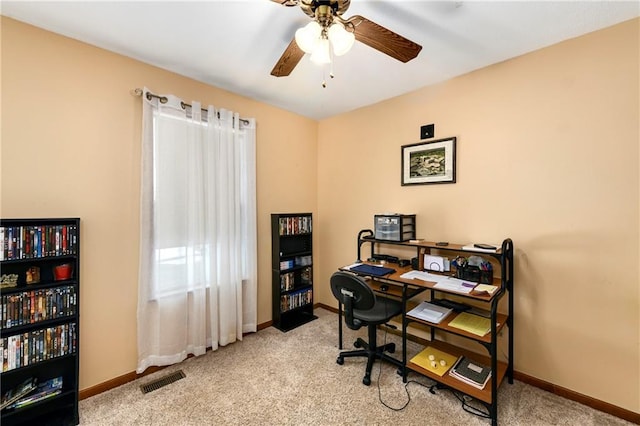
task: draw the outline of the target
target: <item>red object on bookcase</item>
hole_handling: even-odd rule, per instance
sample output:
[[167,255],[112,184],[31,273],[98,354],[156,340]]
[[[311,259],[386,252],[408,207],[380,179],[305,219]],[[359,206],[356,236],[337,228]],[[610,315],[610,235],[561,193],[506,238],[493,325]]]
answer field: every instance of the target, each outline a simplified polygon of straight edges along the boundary
[[72,265],[70,264],[63,264],[55,267],[54,268],[54,277],[56,281],[67,280],[71,278],[72,269]]

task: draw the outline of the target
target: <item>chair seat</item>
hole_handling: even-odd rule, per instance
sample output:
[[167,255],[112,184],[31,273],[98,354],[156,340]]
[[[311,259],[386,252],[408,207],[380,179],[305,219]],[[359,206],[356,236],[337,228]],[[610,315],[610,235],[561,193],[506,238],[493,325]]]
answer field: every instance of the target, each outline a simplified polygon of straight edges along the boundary
[[354,317],[366,323],[373,324],[379,324],[386,323],[390,318],[402,314],[402,302],[384,297],[376,296],[376,302],[372,309],[364,310],[353,309]]

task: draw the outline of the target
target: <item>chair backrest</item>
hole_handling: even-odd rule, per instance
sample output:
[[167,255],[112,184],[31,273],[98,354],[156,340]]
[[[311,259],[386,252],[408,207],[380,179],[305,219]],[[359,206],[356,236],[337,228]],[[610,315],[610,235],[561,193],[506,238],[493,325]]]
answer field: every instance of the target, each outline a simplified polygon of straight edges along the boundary
[[339,271],[333,274],[330,280],[331,289],[334,296],[343,306],[345,322],[349,328],[356,330],[362,326],[363,322],[354,317],[353,309],[362,310],[370,310],[375,304],[375,295],[372,290],[362,278],[351,273]]

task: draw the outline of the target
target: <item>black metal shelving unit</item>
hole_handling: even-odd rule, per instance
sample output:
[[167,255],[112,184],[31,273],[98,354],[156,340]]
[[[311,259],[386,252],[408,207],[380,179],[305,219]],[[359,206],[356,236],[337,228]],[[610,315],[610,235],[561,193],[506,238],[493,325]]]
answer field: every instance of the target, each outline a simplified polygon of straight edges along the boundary
[[[471,305],[485,308],[490,314],[491,329],[485,336],[481,337],[447,325],[455,316],[454,314],[441,323],[436,324],[406,315],[406,309],[402,316],[403,356],[403,377],[405,382],[409,372],[421,374],[437,382],[433,389],[452,389],[463,393],[474,398],[487,408],[486,414],[491,420],[493,426],[497,425],[498,411],[498,388],[505,378],[511,385],[513,381],[514,351],[514,292],[513,261],[514,249],[512,240],[508,238],[493,252],[465,248],[460,244],[439,245],[435,242],[422,241],[414,243],[408,242],[395,242],[375,239],[371,230],[362,230],[358,235],[358,258],[360,259],[363,245],[370,244],[372,258],[379,253],[383,246],[388,245],[415,247],[416,258],[421,259],[426,254],[477,256],[492,258],[496,267],[494,271],[493,282],[498,288],[494,294],[487,296],[479,296],[454,292],[427,285],[420,285],[421,289],[429,291],[429,300],[439,297],[451,296]],[[439,376],[422,367],[407,360],[407,326],[412,323],[419,323],[430,328],[430,346],[447,353],[457,356],[463,355],[491,367],[491,378],[484,389],[478,389],[447,375]],[[484,356],[477,352],[447,343],[442,338],[446,333],[462,337],[481,346],[489,356]],[[498,361],[498,336],[505,328],[507,333],[506,361]],[[502,313],[498,312],[498,303],[506,297],[506,312]],[[404,301],[412,297],[412,295],[403,296]],[[423,270],[422,261],[417,268]],[[375,281],[386,281],[376,277]]]

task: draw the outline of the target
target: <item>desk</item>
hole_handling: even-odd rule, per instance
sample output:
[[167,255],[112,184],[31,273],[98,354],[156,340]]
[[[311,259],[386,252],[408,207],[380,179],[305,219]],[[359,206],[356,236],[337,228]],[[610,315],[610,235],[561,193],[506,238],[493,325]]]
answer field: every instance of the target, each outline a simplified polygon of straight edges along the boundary
[[[449,253],[454,256],[466,256],[475,255],[492,258],[495,263],[494,285],[499,288],[492,294],[460,293],[438,287],[436,282],[405,278],[401,276],[412,270],[410,266],[402,267],[392,263],[384,265],[396,271],[381,277],[370,277],[356,273],[364,277],[376,293],[401,299],[403,305],[402,322],[402,352],[401,373],[406,384],[408,372],[419,373],[437,382],[441,387],[455,389],[478,400],[486,407],[493,426],[497,424],[497,389],[506,376],[509,383],[513,384],[513,242],[506,238],[499,249],[491,253],[464,249],[462,244],[451,244],[445,247],[437,246],[435,242],[426,242],[414,243],[381,241],[369,236],[362,236],[362,230],[358,237],[358,259],[362,244],[371,243],[373,256],[374,246],[388,244],[416,248],[418,257],[435,252],[436,254]],[[483,389],[478,389],[447,374],[439,376],[407,360],[407,326],[414,321],[430,327],[430,346],[457,357],[464,355],[477,362],[491,367],[491,378]],[[435,296],[444,297],[452,295],[476,305],[489,307],[491,331],[482,337],[451,326],[450,322],[458,315],[454,312],[437,325],[408,315],[407,303],[411,298],[426,291],[430,295],[429,300],[433,300]],[[490,355],[485,356],[440,340],[446,334],[451,334],[465,338],[482,346]],[[508,331],[507,361],[503,362],[497,360],[498,344],[498,336],[506,327]],[[507,296],[507,313],[497,312],[498,301]],[[342,306],[339,304],[339,346],[342,350]],[[382,284],[388,285],[389,289],[383,293],[380,288]],[[338,269],[352,272],[349,265]]]

